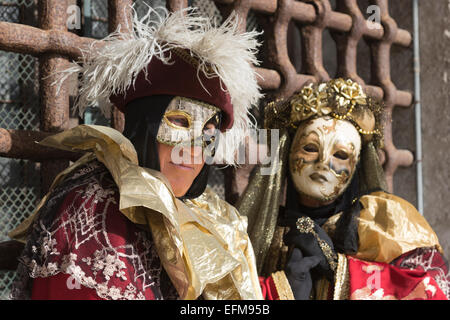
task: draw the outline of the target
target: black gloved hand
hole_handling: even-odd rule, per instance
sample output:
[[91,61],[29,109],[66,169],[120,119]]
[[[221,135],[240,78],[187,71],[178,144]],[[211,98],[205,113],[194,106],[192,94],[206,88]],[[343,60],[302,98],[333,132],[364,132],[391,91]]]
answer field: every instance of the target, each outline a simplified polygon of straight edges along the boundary
[[[306,218],[310,223],[314,225],[313,229],[317,235],[317,237],[312,233],[302,233],[298,230],[296,225],[297,219],[293,220],[290,220],[288,224],[290,228],[289,232],[285,235],[284,239],[285,245],[293,245],[300,250],[302,255],[305,257],[316,257],[319,261],[316,268],[320,273],[326,276],[328,280],[333,281],[334,277],[335,265],[330,265],[330,259],[334,260],[336,256],[331,238],[328,235],[320,226],[313,222],[310,218]],[[327,258],[324,251],[321,247],[317,238],[327,244],[330,250],[330,251],[326,253],[329,256]]]
[[320,262],[320,258],[316,256],[304,257],[302,253],[299,248],[294,248],[292,254],[288,260],[285,272],[293,293],[296,300],[309,300],[312,288],[312,279],[310,270],[316,266]]

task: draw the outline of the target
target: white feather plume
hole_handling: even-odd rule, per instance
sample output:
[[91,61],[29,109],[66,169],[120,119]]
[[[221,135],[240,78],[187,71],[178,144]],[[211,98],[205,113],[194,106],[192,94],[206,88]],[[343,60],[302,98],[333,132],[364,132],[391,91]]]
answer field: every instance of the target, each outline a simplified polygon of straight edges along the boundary
[[106,117],[110,117],[112,104],[109,100],[109,96],[126,92],[141,71],[150,72],[146,67],[154,57],[166,63],[171,63],[169,50],[174,48],[189,49],[199,61],[198,72],[203,72],[207,78],[219,76],[228,91],[234,108],[234,123],[232,129],[222,134],[220,148],[216,155],[217,162],[235,165],[235,154],[244,138],[243,134],[250,128],[256,126],[249,112],[262,96],[253,66],[259,64],[256,55],[259,44],[255,37],[260,33],[255,31],[243,33],[238,32],[238,17],[234,13],[219,27],[212,26],[209,18],[198,16],[192,7],[169,14],[165,8],[153,9],[149,7],[147,12],[140,20],[133,7],[133,24],[131,33],[121,32],[120,28],[99,42],[93,42],[90,47],[82,52],[81,60],[62,72],[62,77],[58,80],[59,86],[71,74],[81,74],[79,93],[75,102],[75,107],[82,116],[86,107],[98,106]]

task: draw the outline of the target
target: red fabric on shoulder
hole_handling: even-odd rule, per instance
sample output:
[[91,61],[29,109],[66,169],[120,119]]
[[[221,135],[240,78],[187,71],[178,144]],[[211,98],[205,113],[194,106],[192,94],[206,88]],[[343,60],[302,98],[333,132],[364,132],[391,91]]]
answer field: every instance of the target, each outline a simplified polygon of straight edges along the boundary
[[430,274],[421,270],[404,269],[385,263],[369,262],[349,257],[348,262],[348,267],[350,279],[350,299],[355,300],[447,300],[447,298]]
[[104,300],[97,295],[95,290],[76,283],[72,277],[66,274],[59,273],[59,274],[45,278],[37,278],[33,280],[32,294],[31,299],[34,300]]

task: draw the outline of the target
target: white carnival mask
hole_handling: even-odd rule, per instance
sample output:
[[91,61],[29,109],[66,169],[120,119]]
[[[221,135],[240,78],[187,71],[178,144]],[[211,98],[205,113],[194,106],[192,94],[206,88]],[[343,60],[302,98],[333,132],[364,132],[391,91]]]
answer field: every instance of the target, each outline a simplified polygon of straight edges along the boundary
[[340,120],[330,117],[321,117],[309,121],[305,121],[297,130],[291,147],[289,159],[289,166],[292,179],[296,189],[299,193],[322,202],[328,202],[334,200],[342,194],[350,182],[356,168],[361,148],[361,138],[356,128],[349,122],[345,120]]
[[[220,120],[220,109],[216,107],[199,101],[181,97],[175,97],[170,103],[163,116],[157,135],[157,141],[161,143],[173,146],[180,145],[192,146],[196,145],[204,147],[209,143],[214,142],[215,129],[219,129],[218,127]],[[211,130],[206,127],[208,123],[214,124],[215,128]],[[204,139],[207,134],[209,139]]]

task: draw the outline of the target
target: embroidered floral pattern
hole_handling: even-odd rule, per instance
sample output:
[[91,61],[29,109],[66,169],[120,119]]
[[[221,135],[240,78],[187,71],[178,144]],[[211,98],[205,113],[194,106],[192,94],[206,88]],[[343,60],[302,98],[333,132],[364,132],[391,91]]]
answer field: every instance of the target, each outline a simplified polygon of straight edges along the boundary
[[450,273],[448,268],[448,264],[444,257],[434,248],[419,248],[397,259],[393,264],[403,268],[405,268],[413,270],[419,268],[433,276],[437,284],[444,294],[450,299]]
[[399,299],[393,295],[386,295],[383,288],[380,288],[374,291],[369,287],[365,287],[354,291],[351,296],[351,300],[426,300],[433,297],[436,293],[437,289],[433,284],[430,284],[431,280],[431,277],[427,277],[415,287],[413,291],[403,298]]
[[404,254],[389,264],[378,262],[370,262],[357,259],[353,257],[348,257],[350,299],[356,300],[444,300],[448,299],[448,276],[449,278],[447,263],[441,254],[434,248],[419,248]]
[[[21,259],[21,263],[27,268],[29,278],[47,277],[61,273],[68,274],[83,286],[95,289],[98,296],[107,299],[152,299],[177,298],[162,296],[160,288],[160,278],[162,267],[149,233],[140,229],[118,211],[118,190],[106,169],[95,161],[78,170],[65,181],[70,187],[63,195],[59,194],[62,189],[54,191],[46,206],[41,210],[39,218],[34,224],[32,233]],[[13,291],[17,297],[24,296],[18,287]],[[25,289],[23,282],[20,286]],[[57,198],[61,201],[53,200]]]

